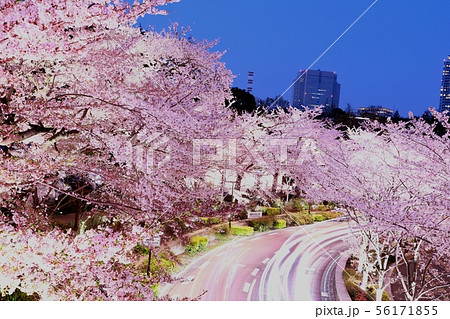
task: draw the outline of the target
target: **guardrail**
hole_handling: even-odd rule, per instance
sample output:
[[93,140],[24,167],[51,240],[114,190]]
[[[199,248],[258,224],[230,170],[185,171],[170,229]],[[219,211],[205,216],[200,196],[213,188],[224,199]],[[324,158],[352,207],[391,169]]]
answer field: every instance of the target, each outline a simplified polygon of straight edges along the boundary
[[346,288],[343,277],[343,273],[345,269],[347,259],[349,258],[349,254],[347,253],[343,253],[339,258],[336,269],[335,274],[335,282],[337,298],[338,301],[352,301],[352,300]]

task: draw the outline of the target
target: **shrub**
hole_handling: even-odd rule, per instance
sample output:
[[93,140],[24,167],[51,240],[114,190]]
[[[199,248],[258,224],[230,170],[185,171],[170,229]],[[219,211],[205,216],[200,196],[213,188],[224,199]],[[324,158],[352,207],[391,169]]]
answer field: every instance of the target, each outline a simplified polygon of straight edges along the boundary
[[202,219],[203,224],[208,225],[213,225],[220,224],[222,221],[223,220],[219,217],[200,217],[201,221]]
[[349,295],[353,301],[363,301],[372,300],[371,296],[366,292],[361,289],[360,288],[360,287],[355,283],[360,281],[360,274],[359,274],[353,269],[349,268],[345,268],[345,270],[343,274],[344,283],[349,294]]
[[382,301],[390,301],[391,299],[389,295],[386,291],[383,291],[382,296]]
[[[376,289],[377,285],[373,286],[369,286],[366,291],[371,297],[371,300],[376,300]],[[389,294],[385,291],[383,291],[382,296],[382,301],[389,301],[391,300]]]
[[287,224],[285,220],[279,219],[275,221],[274,227],[275,229],[279,229],[286,228],[286,224]]
[[36,293],[31,294],[33,295],[28,295],[17,288],[12,294],[8,294],[2,295],[0,292],[0,301],[38,301],[40,298],[38,294]]
[[247,219],[247,214],[248,214],[247,210],[243,209],[239,211],[238,212],[235,216],[238,218],[236,219],[243,220]]
[[[152,277],[161,278],[166,276],[171,273],[176,272],[179,268],[176,261],[173,259],[173,255],[167,251],[162,251],[159,253],[155,253],[157,252],[152,253],[150,265],[150,272]],[[144,258],[146,259],[142,265],[142,272],[146,271],[148,264],[148,258]]]
[[317,210],[322,211],[327,211],[328,209],[328,207],[326,205],[320,204],[318,205],[317,206]]
[[321,215],[326,219],[324,220],[332,219],[342,216],[342,214],[338,212],[328,211],[323,211],[325,212],[321,212],[320,215]]
[[295,213],[289,215],[293,218],[289,218],[289,225],[303,225],[312,224],[314,221],[313,216],[307,213]]
[[134,248],[133,251],[136,253],[144,256],[149,254],[149,248],[138,243]]
[[262,212],[263,215],[266,215],[267,213],[267,208],[269,207],[258,206],[256,209]]
[[289,202],[285,205],[286,210],[300,212],[304,210],[308,210],[308,203],[303,200],[296,198],[294,199],[289,200]]
[[266,231],[273,228],[274,224],[275,221],[274,221],[273,217],[261,217],[263,218],[252,219],[247,222],[248,226],[252,227],[255,231],[259,231],[261,232]]
[[267,207],[266,212],[267,215],[269,216],[273,216],[281,214],[281,210],[280,208],[272,207]]
[[279,198],[277,198],[273,200],[270,204],[272,207],[276,207],[281,208],[283,207],[283,201]]
[[152,289],[153,293],[156,298],[159,296],[160,283],[158,283],[150,287]]
[[313,217],[314,222],[320,222],[325,220],[325,217],[323,215],[319,214],[314,214],[312,215]]
[[174,272],[178,268],[175,262],[175,261],[169,259],[161,258],[160,259],[160,264],[161,268],[163,268],[166,272],[170,273]]
[[229,225],[227,224],[225,225],[215,226],[214,229],[218,232],[216,233],[228,235],[230,232]]
[[249,236],[253,235],[254,231],[255,230],[251,227],[247,226],[232,226],[231,228],[231,232],[233,235],[244,236]]
[[94,215],[89,217],[84,221],[82,221],[82,224],[84,228],[84,230],[88,230],[97,228],[97,227],[105,224],[109,221],[108,220],[106,217],[99,214],[94,214]]
[[176,259],[173,254],[170,251],[164,250],[158,254],[160,263],[160,265],[163,269],[169,273],[177,271],[178,267],[176,260]]
[[193,236],[190,240],[190,243],[186,246],[185,251],[190,254],[195,254],[193,253],[199,252],[205,249],[208,243],[208,238],[206,237],[195,235],[197,236]]

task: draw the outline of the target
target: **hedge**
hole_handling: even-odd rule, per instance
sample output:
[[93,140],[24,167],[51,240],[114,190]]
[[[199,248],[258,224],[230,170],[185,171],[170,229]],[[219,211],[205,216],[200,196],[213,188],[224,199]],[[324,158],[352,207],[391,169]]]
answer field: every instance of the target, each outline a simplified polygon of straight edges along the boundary
[[331,219],[332,219],[342,216],[342,213],[329,211],[323,211],[325,212],[321,212],[320,215],[322,215],[326,220]]
[[269,207],[258,206],[256,209],[260,211],[260,213],[261,211],[263,215],[266,215],[267,213],[267,208]]
[[[361,274],[357,273],[354,269],[346,267],[343,273],[343,277],[345,285],[350,297],[354,301],[372,301],[376,300],[376,291],[374,287],[368,287],[366,291],[362,290],[357,284],[361,279]],[[382,301],[391,301],[389,294],[385,291],[383,291],[382,296]]]
[[288,200],[290,201],[285,205],[286,210],[291,211],[295,211],[300,212],[305,210],[306,212],[308,209],[308,203],[303,200],[296,198],[295,199]]
[[205,249],[208,243],[208,238],[206,237],[195,235],[197,236],[193,236],[190,240],[190,244],[187,245],[185,249],[186,252],[189,253],[194,253],[199,252]]
[[267,215],[269,216],[273,216],[281,214],[281,210],[280,208],[268,207],[266,210]]
[[320,222],[325,220],[325,217],[323,215],[319,214],[313,214],[312,217],[313,215],[314,222]]
[[231,234],[241,236],[249,236],[253,235],[254,231],[255,230],[251,227],[247,226],[232,226],[231,229]]
[[292,219],[290,218],[288,219],[289,223],[289,225],[302,225],[311,224],[315,221],[314,220],[313,216],[307,213],[290,213],[292,214],[288,214],[292,217]]
[[275,220],[274,221],[273,217],[264,217],[260,218],[252,219],[247,222],[248,226],[252,227],[254,230],[255,231],[259,231],[261,232],[266,231],[273,228]]
[[219,217],[200,217],[201,221],[202,219],[203,224],[208,225],[213,225],[220,224],[222,221],[223,220]]
[[274,227],[275,229],[279,229],[286,228],[286,224],[287,224],[285,220],[279,219],[275,221]]

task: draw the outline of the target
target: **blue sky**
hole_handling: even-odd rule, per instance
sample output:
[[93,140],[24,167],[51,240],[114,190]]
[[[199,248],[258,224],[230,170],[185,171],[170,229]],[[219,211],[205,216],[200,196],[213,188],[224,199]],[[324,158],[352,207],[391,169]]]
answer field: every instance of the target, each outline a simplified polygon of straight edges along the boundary
[[[150,16],[140,20],[143,27],[153,26],[157,31],[167,28],[173,21],[191,28],[189,35],[197,39],[220,40],[215,50],[226,51],[222,59],[235,75],[234,87],[247,88],[247,71],[254,71],[253,94],[259,98],[274,97],[282,93],[291,85],[299,69],[305,69],[367,9],[376,0],[286,0],[282,1],[268,0],[183,0],[164,7],[171,12],[166,16]],[[450,0],[379,0],[365,16],[325,55],[311,68],[337,72],[341,88],[340,108],[345,108],[348,102],[353,108],[375,104],[395,109],[405,116],[409,110],[420,116],[429,106],[438,107],[443,60],[450,52]],[[290,91],[282,97],[290,100]]]

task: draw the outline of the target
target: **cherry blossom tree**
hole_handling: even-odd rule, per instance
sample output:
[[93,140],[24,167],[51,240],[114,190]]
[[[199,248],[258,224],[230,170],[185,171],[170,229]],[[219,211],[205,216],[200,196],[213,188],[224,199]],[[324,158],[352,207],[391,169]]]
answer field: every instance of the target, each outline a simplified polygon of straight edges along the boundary
[[[217,200],[218,191],[203,183],[208,166],[192,164],[194,140],[220,137],[233,129],[230,120],[233,113],[224,107],[232,78],[231,74],[220,61],[221,53],[212,52],[213,43],[195,41],[187,38],[176,26],[166,32],[144,31],[134,27],[137,18],[145,14],[165,13],[157,7],[173,1],[165,0],[137,1],[131,5],[124,1],[113,1],[109,4],[99,1],[8,1],[0,1],[2,24],[0,28],[0,135],[0,197],[5,220],[2,224],[2,261],[16,254],[20,272],[10,263],[1,266],[7,280],[1,282],[1,292],[10,292],[18,287],[26,293],[37,292],[42,299],[151,299],[151,281],[144,281],[125,258],[139,241],[128,233],[139,223],[149,235],[163,230],[167,236],[177,236],[183,227],[188,227],[196,215],[217,214],[211,208]],[[63,205],[69,197],[75,212],[74,232],[67,234],[52,228],[51,218]],[[84,232],[78,227],[84,210],[106,217],[110,226],[121,230],[107,228]],[[80,279],[83,273],[89,273],[85,283]],[[48,251],[40,252],[39,247],[48,247]],[[10,239],[15,245],[5,246]],[[31,240],[37,245],[26,244]]]
[[[2,198],[9,203],[18,223],[20,214],[23,222],[50,213],[44,195],[53,193],[73,197],[92,205],[103,214],[135,220],[153,220],[160,223],[161,216],[172,218],[171,214],[191,212],[196,204],[213,198],[212,190],[201,183],[188,188],[185,182],[187,178],[203,179],[206,167],[192,165],[192,144],[195,139],[214,138],[222,134],[229,123],[227,119],[232,113],[223,107],[231,82],[231,74],[219,60],[221,53],[209,52],[214,43],[198,42],[185,38],[182,32],[175,29],[161,34],[151,31],[145,32],[133,26],[137,18],[146,13],[164,13],[156,7],[172,1],[146,1],[130,5],[124,1],[114,1],[108,6],[99,1],[45,1],[37,3],[30,1],[3,1],[2,8],[3,25],[0,39],[2,67],[1,87],[2,97],[2,144],[5,151],[2,163]],[[61,187],[60,181],[75,176],[84,182],[77,187]],[[37,195],[19,206],[16,199],[25,193]]]
[[109,229],[89,230],[77,236],[55,229],[49,232],[37,233],[30,229],[16,229],[2,222],[0,236],[0,254],[2,262],[0,286],[0,295],[11,294],[17,289],[29,295],[37,294],[41,300],[152,300],[156,298],[151,287],[163,279],[155,276],[149,278],[136,267],[139,261],[132,252],[137,242],[142,242],[148,231],[138,227],[125,234]]
[[[312,172],[309,195],[317,199],[330,200],[345,208],[348,214],[356,224],[361,246],[359,259],[361,269],[365,274],[367,280],[372,272],[372,280],[377,290],[377,299],[381,301],[381,294],[384,288],[391,283],[388,277],[394,269],[403,287],[406,299],[431,298],[433,291],[448,286],[449,280],[444,266],[438,274],[439,262],[443,256],[448,254],[448,155],[448,134],[440,137],[434,133],[434,127],[419,119],[412,118],[408,123],[389,123],[368,122],[363,128],[346,131],[343,138],[322,146],[317,161],[320,165]],[[448,125],[448,118],[444,115],[435,113],[444,125]]]

